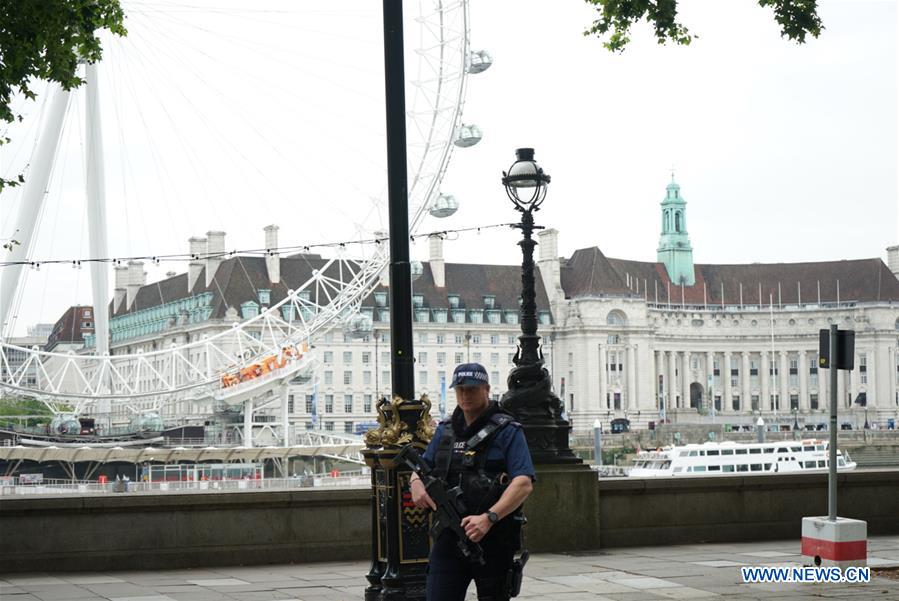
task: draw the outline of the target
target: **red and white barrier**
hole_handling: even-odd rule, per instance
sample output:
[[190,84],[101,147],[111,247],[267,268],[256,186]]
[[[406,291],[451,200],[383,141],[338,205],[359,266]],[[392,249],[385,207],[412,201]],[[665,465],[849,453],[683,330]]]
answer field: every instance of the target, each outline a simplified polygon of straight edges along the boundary
[[867,566],[867,525],[865,521],[838,517],[834,522],[825,517],[805,517],[802,521],[802,531],[801,552],[804,562],[810,565],[830,566],[844,568],[852,566]]

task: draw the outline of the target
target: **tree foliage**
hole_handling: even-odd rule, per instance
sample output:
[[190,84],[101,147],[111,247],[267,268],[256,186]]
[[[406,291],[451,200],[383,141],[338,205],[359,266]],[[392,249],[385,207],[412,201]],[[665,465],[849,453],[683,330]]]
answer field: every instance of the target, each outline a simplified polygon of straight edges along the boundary
[[50,423],[53,414],[45,404],[35,399],[4,398],[0,400],[0,420],[5,421],[3,418],[22,416],[30,416],[30,418],[24,420],[24,425],[31,427]]
[[[587,36],[596,35],[608,50],[622,52],[630,41],[629,33],[631,26],[645,19],[654,29],[654,33],[659,44],[672,41],[678,44],[686,45],[699,36],[693,34],[677,20],[678,0],[584,0],[595,6],[599,16],[583,34]],[[773,9],[775,19],[780,26],[783,36],[798,43],[804,43],[807,35],[817,38],[824,27],[817,13],[817,0],[756,0],[761,7]]]
[[[55,82],[70,90],[84,83],[77,73],[79,61],[95,62],[102,58],[101,44],[96,34],[97,30],[105,28],[120,36],[126,35],[123,12],[118,0],[0,0],[0,120],[8,123],[21,118],[11,107],[12,96],[19,93],[32,100],[37,97],[31,88],[36,78]],[[20,174],[15,180],[0,179],[0,192],[7,185],[15,186],[25,180]],[[4,136],[0,138],[0,145],[8,143],[10,139]]]

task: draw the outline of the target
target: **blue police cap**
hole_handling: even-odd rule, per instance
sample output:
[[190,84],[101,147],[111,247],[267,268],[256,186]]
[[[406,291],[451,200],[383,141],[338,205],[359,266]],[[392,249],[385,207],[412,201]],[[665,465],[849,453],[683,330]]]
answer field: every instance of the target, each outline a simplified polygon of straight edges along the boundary
[[465,386],[488,385],[489,381],[487,372],[484,366],[478,363],[465,363],[457,366],[454,371],[452,382],[450,386],[452,388],[460,385]]

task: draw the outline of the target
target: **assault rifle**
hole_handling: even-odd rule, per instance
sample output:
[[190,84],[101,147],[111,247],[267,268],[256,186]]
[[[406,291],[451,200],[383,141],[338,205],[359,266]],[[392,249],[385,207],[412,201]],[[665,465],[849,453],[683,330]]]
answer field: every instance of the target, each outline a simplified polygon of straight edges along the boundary
[[463,555],[473,563],[485,564],[482,547],[468,538],[464,529],[461,525],[462,515],[465,511],[461,488],[457,486],[449,489],[443,481],[432,475],[432,469],[421,457],[412,444],[407,444],[397,455],[395,460],[406,464],[417,474],[423,483],[428,494],[438,507],[434,513],[430,533],[431,537],[436,539],[443,530],[449,528],[457,535],[459,548]]

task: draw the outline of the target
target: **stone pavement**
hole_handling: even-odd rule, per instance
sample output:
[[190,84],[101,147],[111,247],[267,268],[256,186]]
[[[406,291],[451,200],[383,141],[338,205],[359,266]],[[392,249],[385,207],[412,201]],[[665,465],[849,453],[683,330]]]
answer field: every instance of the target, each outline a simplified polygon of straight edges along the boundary
[[[870,584],[743,584],[739,566],[797,566],[800,560],[798,541],[693,545],[616,549],[570,555],[544,554],[533,556],[527,567],[521,598],[578,601],[633,601],[711,599],[763,599],[767,601],[789,601],[803,599],[899,600],[899,571],[886,569],[899,566],[899,537],[880,537],[869,540],[869,565],[873,570]],[[0,601],[313,601],[362,600],[367,562],[356,562],[211,568],[171,571],[88,573],[47,573],[0,576]],[[468,599],[475,599],[472,586]]]

